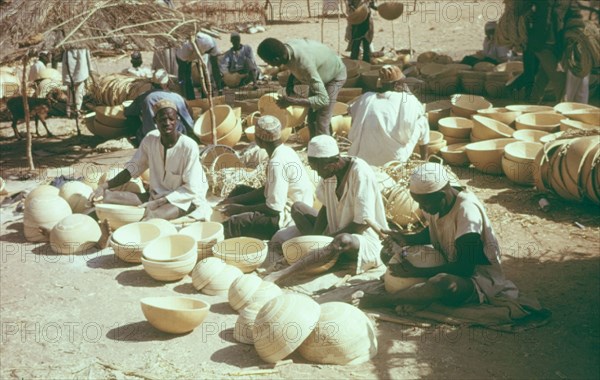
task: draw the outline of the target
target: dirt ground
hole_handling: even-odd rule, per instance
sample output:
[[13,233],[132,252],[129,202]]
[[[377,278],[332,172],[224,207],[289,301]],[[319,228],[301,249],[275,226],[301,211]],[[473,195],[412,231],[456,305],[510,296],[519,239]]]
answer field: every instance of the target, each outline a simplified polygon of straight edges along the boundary
[[[192,287],[190,276],[176,283],[160,283],[147,276],[140,265],[127,264],[117,260],[109,249],[82,256],[55,256],[47,244],[34,244],[24,241],[22,219],[3,208],[0,235],[0,322],[1,326],[0,377],[4,379],[37,378],[71,379],[124,378],[451,378],[599,378],[600,336],[600,209],[590,204],[572,204],[550,196],[551,210],[545,213],[539,209],[536,189],[512,185],[506,178],[483,175],[471,169],[456,170],[462,182],[484,201],[503,250],[503,266],[507,276],[524,292],[535,297],[553,313],[550,324],[514,335],[480,328],[440,326],[419,328],[378,321],[379,354],[367,364],[341,367],[307,363],[297,354],[291,355],[294,363],[262,374],[247,371],[264,365],[252,346],[236,343],[231,336],[237,315],[229,306],[225,297],[211,297],[199,293]],[[74,120],[51,119],[48,124],[58,138],[34,138],[34,159],[38,169],[26,179],[25,142],[13,140],[9,123],[0,123],[0,176],[7,180],[7,189],[11,194],[61,175],[81,175],[93,165],[111,166],[125,163],[134,152],[130,150],[97,154],[92,148],[102,141],[85,130],[82,138],[75,135]],[[500,1],[456,2],[443,1],[429,13],[419,12],[410,17],[413,48],[420,52],[431,50],[446,53],[457,59],[480,48],[486,17],[497,18]],[[143,296],[191,295],[211,303],[211,312],[203,324],[190,334],[175,336],[158,332],[147,323],[141,311],[139,301]],[[267,32],[252,35],[242,34],[242,41],[255,47],[266,36],[321,38],[320,19],[303,20],[269,26]],[[337,50],[339,35],[342,47],[345,23],[338,24],[335,18],[323,22],[325,41]],[[376,17],[375,47],[392,46],[391,23]],[[119,70],[128,66],[128,58],[95,60],[101,74]],[[408,48],[408,20],[395,22],[396,48]],[[229,44],[225,37],[218,43],[224,50]],[[451,14],[461,8],[460,22]],[[145,51],[144,58],[150,63],[151,53]]]

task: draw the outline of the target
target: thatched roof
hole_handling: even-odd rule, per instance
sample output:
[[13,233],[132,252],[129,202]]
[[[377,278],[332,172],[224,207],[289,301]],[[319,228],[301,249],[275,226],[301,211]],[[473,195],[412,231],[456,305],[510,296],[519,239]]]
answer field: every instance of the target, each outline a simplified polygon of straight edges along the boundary
[[17,60],[27,54],[33,55],[40,51],[72,47],[84,47],[92,50],[105,49],[120,49],[151,50],[157,46],[162,47],[177,45],[207,25],[205,22],[189,17],[178,11],[164,6],[161,1],[148,0],[0,0],[0,24],[2,31],[0,38],[0,61],[4,63]]

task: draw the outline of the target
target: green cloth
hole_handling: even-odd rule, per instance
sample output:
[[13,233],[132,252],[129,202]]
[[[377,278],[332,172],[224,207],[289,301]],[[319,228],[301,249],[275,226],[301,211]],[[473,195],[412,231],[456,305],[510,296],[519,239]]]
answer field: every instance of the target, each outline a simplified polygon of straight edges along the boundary
[[294,39],[286,43],[290,56],[290,60],[285,66],[297,80],[298,82],[309,85],[309,96],[308,100],[312,109],[319,109],[329,105],[329,97],[325,87],[325,84],[345,74],[346,69],[341,59],[335,52],[325,45],[315,41],[304,39]]

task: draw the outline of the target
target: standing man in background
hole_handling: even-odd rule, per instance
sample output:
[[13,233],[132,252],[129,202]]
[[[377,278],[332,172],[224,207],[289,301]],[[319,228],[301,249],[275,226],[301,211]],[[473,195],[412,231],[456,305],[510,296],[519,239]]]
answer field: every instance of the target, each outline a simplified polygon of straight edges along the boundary
[[[356,60],[358,59],[361,46],[362,44],[363,54],[363,61],[370,63],[371,44],[374,36],[374,24],[371,15],[370,9],[377,10],[374,0],[369,0],[367,8],[367,16],[365,20],[359,23],[354,25],[349,22],[346,31],[346,35],[345,39],[349,42],[349,48],[351,52],[351,59]],[[348,13],[350,14],[354,12],[363,5],[367,5],[365,0],[347,0],[347,5]]]
[[68,85],[68,93],[66,114],[68,118],[77,116],[81,109],[85,92],[85,82],[91,75],[91,64],[90,53],[88,49],[83,48],[81,49],[69,49],[64,52],[63,57],[62,64],[63,84]]
[[[346,68],[339,56],[327,46],[316,41],[305,39],[294,39],[284,43],[274,38],[267,38],[259,44],[257,51],[259,56],[270,65],[276,67],[282,66],[290,72],[286,88],[286,95],[279,98],[276,104],[281,108],[286,108],[291,105],[309,107],[307,122],[311,138],[320,135],[331,135],[330,119],[339,91],[343,86],[346,80]],[[296,81],[309,86],[308,98],[301,98],[293,92]]]
[[[211,77],[211,81],[213,94],[222,90],[223,86],[218,60],[219,52],[216,42],[213,37],[205,33],[200,32],[196,34],[195,41],[198,48],[207,66],[208,72]],[[192,78],[192,64],[200,59],[194,47],[190,41],[186,41],[177,51],[176,56],[178,67],[178,77],[184,97],[188,100],[194,100],[195,96]]]

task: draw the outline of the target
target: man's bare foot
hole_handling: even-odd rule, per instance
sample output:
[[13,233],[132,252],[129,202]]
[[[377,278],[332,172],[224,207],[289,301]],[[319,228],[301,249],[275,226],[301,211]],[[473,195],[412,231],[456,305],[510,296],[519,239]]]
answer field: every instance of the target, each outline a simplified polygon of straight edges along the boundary
[[112,230],[109,223],[107,219],[105,219],[100,223],[101,235],[101,236],[97,243],[98,248],[102,249],[106,248],[108,244],[108,240],[112,231]]
[[427,308],[430,304],[406,304],[404,305],[400,305],[396,306],[395,310],[396,314],[400,315],[401,316],[408,316],[412,315],[417,312]]

